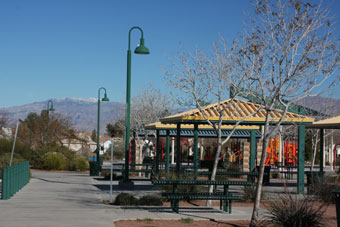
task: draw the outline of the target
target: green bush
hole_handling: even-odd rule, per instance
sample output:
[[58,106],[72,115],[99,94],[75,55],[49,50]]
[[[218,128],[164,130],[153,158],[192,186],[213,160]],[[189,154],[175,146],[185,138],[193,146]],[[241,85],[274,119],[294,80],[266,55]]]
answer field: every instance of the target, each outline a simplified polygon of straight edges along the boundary
[[44,168],[50,170],[64,170],[67,163],[65,156],[61,154],[57,153],[48,153],[44,158],[43,164],[44,162]]
[[75,163],[75,170],[78,171],[84,171],[89,169],[89,165],[87,159],[84,157],[80,156],[76,156]]
[[119,141],[115,143],[114,142],[114,147],[113,156],[114,160],[123,160],[123,159],[125,156],[125,150],[124,143],[123,141]]
[[326,175],[325,175],[323,180],[322,182],[318,182],[310,185],[309,191],[312,192],[315,197],[326,203],[333,203],[335,202],[332,191],[336,190],[340,190],[339,179],[339,175],[330,176]]
[[162,199],[163,198],[149,195],[144,196],[139,199],[128,193],[120,193],[116,198],[113,204],[116,205],[143,205],[160,206],[163,204]]
[[[2,168],[6,168],[10,166],[9,165],[11,153],[4,153],[0,155],[0,178],[2,178]],[[12,165],[14,165],[21,162],[25,161],[25,159],[24,159],[18,154],[14,153],[12,163]]]
[[[198,185],[178,185],[177,188],[177,192],[187,193],[192,192],[194,193],[197,192],[203,191],[204,186]],[[173,172],[171,172],[169,176],[169,180],[193,180],[193,175],[191,174],[182,173],[178,176]],[[167,193],[171,193],[173,188],[173,186],[171,185],[164,185],[163,187],[162,185],[163,192]]]
[[127,193],[121,193],[115,198],[114,205],[138,205],[138,199],[132,195]]
[[[29,160],[32,154],[32,152],[27,145],[23,144],[20,140],[17,140],[16,142],[14,155],[15,154],[20,155],[20,157],[25,158],[23,159]],[[4,154],[5,153],[11,153],[13,144],[13,140],[9,140],[2,138],[0,138],[0,155]]]
[[161,206],[163,204],[162,199],[161,197],[151,196],[152,195],[147,195],[142,197],[141,197],[138,202],[139,205],[144,205]]
[[279,178],[279,174],[280,176],[279,171],[274,171],[270,174],[272,174],[272,178],[275,178],[273,179]]
[[32,151],[32,155],[30,159],[30,163],[32,167],[32,168],[37,169],[43,169],[44,167],[44,157],[45,157],[47,152],[45,151],[47,150],[38,150],[33,152]]
[[272,225],[272,226],[283,227],[289,226],[294,227],[318,227],[323,226],[324,219],[323,215],[325,211],[325,204],[321,203],[317,203],[315,199],[311,197],[304,197],[301,199],[297,196],[293,196],[287,192],[285,195],[280,195],[278,199],[272,201],[267,205],[266,209],[268,210],[264,218],[269,222],[267,226]]

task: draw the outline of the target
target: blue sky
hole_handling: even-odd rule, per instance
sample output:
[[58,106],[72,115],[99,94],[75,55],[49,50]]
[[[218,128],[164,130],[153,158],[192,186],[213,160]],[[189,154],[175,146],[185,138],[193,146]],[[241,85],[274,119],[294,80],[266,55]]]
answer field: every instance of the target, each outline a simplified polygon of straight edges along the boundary
[[[53,98],[70,97],[80,97],[84,98],[97,97],[98,88],[104,86],[107,90],[111,101],[125,101],[126,83],[126,57],[128,42],[128,32],[131,27],[136,25],[142,27],[144,31],[145,45],[150,49],[151,55],[132,55],[132,96],[136,95],[151,82],[153,87],[168,92],[161,66],[169,63],[165,56],[174,57],[181,44],[184,49],[191,50],[198,47],[208,50],[221,34],[226,40],[232,40],[242,31],[247,12],[251,12],[252,8],[248,0],[216,0],[212,1],[194,0],[175,0],[169,1],[144,0],[128,0],[122,1],[102,0],[3,0],[0,3],[0,108],[26,104]],[[139,42],[140,34],[136,29],[132,34],[131,45],[132,51]],[[333,14],[340,12],[340,1],[335,1],[332,8]],[[339,33],[340,28],[338,23],[336,32]]]

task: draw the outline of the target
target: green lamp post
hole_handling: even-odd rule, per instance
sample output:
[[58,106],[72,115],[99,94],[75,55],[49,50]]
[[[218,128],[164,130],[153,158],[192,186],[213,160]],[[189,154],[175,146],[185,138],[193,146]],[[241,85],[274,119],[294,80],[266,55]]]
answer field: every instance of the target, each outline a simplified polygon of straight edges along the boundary
[[132,30],[137,29],[141,31],[140,45],[135,49],[134,53],[137,54],[150,54],[149,50],[144,44],[143,30],[139,27],[135,26],[129,30],[128,42],[127,61],[127,79],[126,100],[126,118],[125,145],[125,166],[124,177],[123,182],[125,183],[129,182],[129,154],[130,132],[130,98],[131,90],[130,92],[131,84],[131,53],[130,44],[131,34]]
[[48,144],[48,137],[49,121],[49,112],[52,111],[52,112],[56,110],[54,109],[52,100],[49,100],[47,104],[47,110],[46,108],[47,112],[47,128],[46,133],[47,131],[46,140],[46,147]]
[[109,98],[107,96],[106,88],[102,87],[98,89],[98,103],[97,120],[97,147],[96,151],[97,161],[97,166],[99,169],[100,163],[99,157],[100,153],[100,91],[103,90],[104,90],[104,98],[103,96],[102,101],[109,101]]

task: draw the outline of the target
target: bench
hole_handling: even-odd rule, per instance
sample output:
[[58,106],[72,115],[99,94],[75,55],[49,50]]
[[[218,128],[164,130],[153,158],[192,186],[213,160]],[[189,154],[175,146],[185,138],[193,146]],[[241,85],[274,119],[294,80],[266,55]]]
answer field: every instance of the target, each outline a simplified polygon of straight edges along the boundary
[[[179,211],[179,200],[220,200],[220,209],[226,212],[232,213],[232,208],[231,210],[233,200],[242,200],[242,197],[233,195],[229,191],[229,185],[253,186],[256,183],[245,181],[224,181],[216,180],[218,181],[202,180],[152,180],[153,185],[172,185],[172,193],[162,193],[170,202],[171,207],[172,211],[178,213]],[[219,185],[223,187],[223,192],[217,192],[216,189],[213,193],[203,192],[177,192],[177,185],[212,185],[216,187]]]

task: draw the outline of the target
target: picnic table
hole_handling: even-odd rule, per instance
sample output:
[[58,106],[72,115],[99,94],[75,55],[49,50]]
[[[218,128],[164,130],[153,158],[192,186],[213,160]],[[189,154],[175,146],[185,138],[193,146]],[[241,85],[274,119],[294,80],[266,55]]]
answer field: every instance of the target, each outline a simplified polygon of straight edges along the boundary
[[[170,204],[172,211],[178,213],[179,211],[179,200],[220,200],[220,209],[226,212],[232,213],[232,200],[242,200],[242,197],[236,196],[229,192],[229,186],[231,185],[252,186],[256,183],[245,181],[224,181],[218,180],[214,181],[208,180],[151,180],[154,185],[172,185],[172,192],[168,193],[162,193],[169,201],[170,199]],[[211,193],[207,192],[178,192],[178,185],[204,185],[223,186],[223,192],[217,192],[217,190]]]

